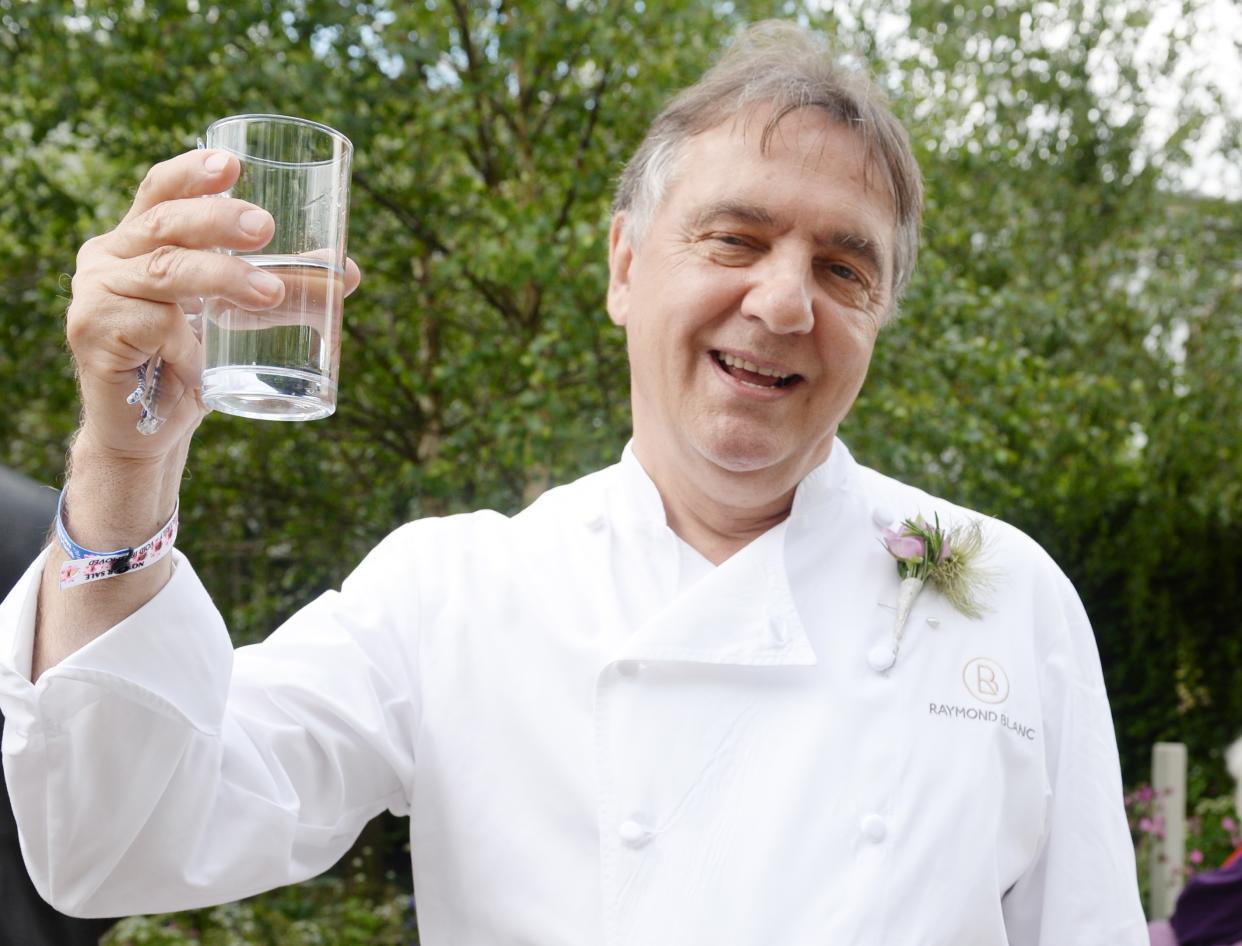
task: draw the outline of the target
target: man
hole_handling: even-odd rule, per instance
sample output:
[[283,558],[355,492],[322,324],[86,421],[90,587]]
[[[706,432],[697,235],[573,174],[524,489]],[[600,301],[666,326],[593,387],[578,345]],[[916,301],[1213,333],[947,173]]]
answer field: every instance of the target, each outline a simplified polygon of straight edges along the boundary
[[[862,385],[878,330],[891,317],[914,262],[922,189],[905,134],[866,80],[836,68],[811,39],[789,25],[764,24],[745,34],[713,71],[667,106],[624,174],[611,231],[608,312],[626,331],[632,371],[633,440],[619,464],[548,493],[513,519],[488,512],[408,524],[384,539],[343,585],[303,610],[263,644],[233,653],[219,617],[184,557],[63,591],[56,580],[64,553],[54,547],[0,610],[3,707],[21,720],[3,748],[33,876],[53,901],[80,913],[178,909],[306,878],[329,866],[377,811],[409,813],[421,937],[429,944],[1137,944],[1145,942],[1111,721],[1091,629],[1067,580],[1029,539],[995,521],[979,526],[991,578],[975,620],[929,584],[900,629],[893,622],[901,577],[880,536],[906,518],[968,531],[976,515],[857,466],[834,434]],[[202,252],[215,244],[253,251],[271,235],[271,219],[235,201],[194,199],[226,187],[238,171],[230,155],[186,154],[152,170],[122,225],[83,249],[68,330],[80,374],[85,418],[72,452],[64,525],[76,543],[99,550],[164,534],[199,406],[193,397],[196,344],[177,302],[202,295],[275,303],[243,260]],[[125,400],[136,366],[159,351],[175,377],[161,434],[140,438]],[[958,553],[938,542],[921,564],[933,570]],[[107,838],[90,828],[106,810],[116,828]]]

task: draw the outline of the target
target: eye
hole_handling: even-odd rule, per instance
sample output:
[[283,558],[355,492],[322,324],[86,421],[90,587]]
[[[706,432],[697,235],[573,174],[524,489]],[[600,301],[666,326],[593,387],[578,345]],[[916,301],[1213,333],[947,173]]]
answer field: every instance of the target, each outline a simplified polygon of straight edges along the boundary
[[852,268],[844,264],[838,263],[830,263],[825,268],[835,276],[848,280],[856,282],[862,282],[859,274]]
[[699,245],[707,258],[717,264],[727,266],[745,266],[751,264],[762,252],[762,248],[750,236],[731,232],[712,232],[702,235]]

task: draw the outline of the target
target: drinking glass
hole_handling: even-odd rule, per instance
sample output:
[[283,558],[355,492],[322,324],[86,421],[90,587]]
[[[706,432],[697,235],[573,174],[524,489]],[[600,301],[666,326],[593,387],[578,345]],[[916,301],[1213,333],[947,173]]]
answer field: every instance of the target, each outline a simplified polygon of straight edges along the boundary
[[200,146],[231,152],[240,159],[241,175],[225,195],[245,200],[267,210],[275,220],[273,239],[257,253],[226,251],[281,279],[285,289],[282,302],[272,309],[250,310],[222,299],[205,299],[202,315],[204,359],[203,400],[212,409],[249,418],[277,420],[313,420],[331,415],[335,411],[338,380],[352,143],[333,128],[305,119],[278,115],[251,114],[223,118],[210,125]]

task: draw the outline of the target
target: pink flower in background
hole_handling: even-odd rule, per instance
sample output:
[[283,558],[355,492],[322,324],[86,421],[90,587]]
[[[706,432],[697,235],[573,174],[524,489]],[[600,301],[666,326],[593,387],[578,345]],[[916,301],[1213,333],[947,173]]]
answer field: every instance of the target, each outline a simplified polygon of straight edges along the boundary
[[1199,849],[1193,849],[1188,856],[1191,863],[1197,865],[1203,863],[1204,855]]
[[1165,824],[1163,816],[1158,815],[1154,816],[1144,816],[1140,818],[1138,826],[1141,831],[1159,838],[1163,837],[1165,828]]
[[1233,818],[1226,816],[1222,820],[1221,824],[1223,829],[1231,834],[1236,830],[1237,826]]

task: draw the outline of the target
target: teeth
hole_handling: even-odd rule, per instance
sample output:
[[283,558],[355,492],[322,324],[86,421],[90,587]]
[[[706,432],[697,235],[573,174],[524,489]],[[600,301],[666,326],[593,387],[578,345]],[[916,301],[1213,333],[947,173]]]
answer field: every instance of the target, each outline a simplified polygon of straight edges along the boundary
[[762,368],[741,358],[728,354],[720,353],[719,357],[722,363],[727,366],[740,368],[747,371],[765,376],[773,377],[783,381],[790,376],[768,368]]

